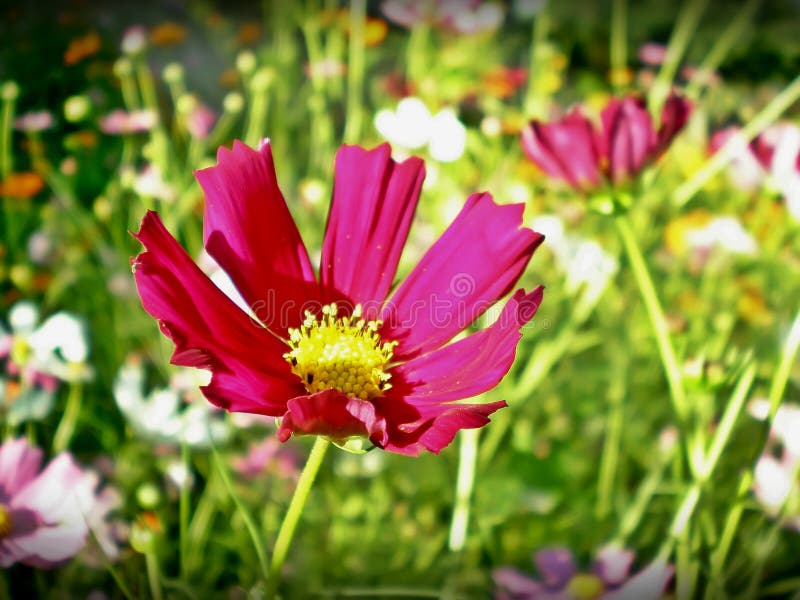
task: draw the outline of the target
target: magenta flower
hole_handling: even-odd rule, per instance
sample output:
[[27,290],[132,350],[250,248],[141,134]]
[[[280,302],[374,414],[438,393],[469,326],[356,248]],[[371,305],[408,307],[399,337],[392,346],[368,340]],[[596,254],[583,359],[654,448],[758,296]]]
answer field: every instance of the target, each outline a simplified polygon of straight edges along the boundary
[[684,127],[691,110],[690,102],[673,94],[667,100],[662,112],[660,128],[656,131],[643,99],[631,97],[622,99],[612,98],[600,115],[602,127],[598,129],[577,107],[559,121],[544,124],[534,119],[522,132],[522,146],[529,158],[551,177],[565,181],[575,189],[586,191],[600,187],[606,182],[616,186],[635,176],[648,164],[664,153],[677,133]]
[[571,552],[564,548],[549,548],[536,552],[534,559],[541,579],[535,579],[511,567],[497,568],[492,575],[497,589],[495,595],[496,600],[574,600],[588,598],[603,600],[656,600],[662,597],[673,573],[672,567],[660,561],[655,561],[634,576],[629,575],[634,556],[632,552],[608,545],[599,551],[589,573],[578,572]]
[[542,299],[542,288],[515,291],[492,326],[451,343],[447,343],[514,287],[543,236],[521,226],[523,205],[497,205],[487,192],[471,195],[459,215],[403,282],[390,294],[424,179],[424,163],[416,157],[396,164],[387,143],[372,150],[343,145],[336,156],[334,192],[317,276],[277,183],[270,144],[265,141],[257,151],[237,141],[231,150],[220,148],[217,165],[196,173],[205,194],[204,239],[207,251],[229,275],[251,310],[249,316],[211,282],[164,227],[156,213],[148,211],[136,236],[146,248],[132,263],[143,305],[176,345],[172,363],[212,370],[212,381],[201,389],[209,401],[228,410],[280,417],[279,440],[302,434],[324,435],[338,442],[362,438],[388,451],[417,456],[423,449],[438,452],[450,443],[459,429],[482,427],[505,402],[464,404],[454,402],[492,389],[511,367],[521,328],[532,318]]
[[60,565],[75,555],[84,546],[89,529],[84,513],[91,503],[91,494],[85,474],[74,462],[69,453],[61,453],[50,462],[44,470],[38,473],[42,460],[42,450],[29,446],[24,438],[4,442],[0,448],[0,566],[8,567],[18,562],[40,568],[47,568]]

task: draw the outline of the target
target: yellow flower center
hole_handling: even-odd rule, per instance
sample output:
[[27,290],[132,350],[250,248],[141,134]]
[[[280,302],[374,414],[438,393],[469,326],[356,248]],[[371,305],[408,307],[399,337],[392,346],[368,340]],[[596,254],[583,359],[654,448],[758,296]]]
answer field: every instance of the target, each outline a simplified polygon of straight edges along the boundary
[[576,600],[594,600],[600,597],[605,590],[604,582],[597,576],[589,574],[577,574],[569,582],[567,588],[572,597]]
[[0,540],[6,536],[11,532],[12,526],[12,521],[10,512],[4,504],[0,503]]
[[21,335],[13,335],[10,352],[10,359],[17,365],[21,366],[26,364],[32,355],[32,348],[25,338]]
[[323,307],[321,319],[307,310],[302,327],[289,329],[289,345],[291,350],[282,356],[291,364],[291,370],[299,376],[309,393],[313,393],[328,389],[335,389],[351,397],[365,400],[380,396],[391,386],[388,382],[391,376],[386,370],[397,342],[383,342],[377,331],[383,322],[376,320],[365,321],[362,317],[362,306],[357,304],[351,316],[339,318],[336,302]]

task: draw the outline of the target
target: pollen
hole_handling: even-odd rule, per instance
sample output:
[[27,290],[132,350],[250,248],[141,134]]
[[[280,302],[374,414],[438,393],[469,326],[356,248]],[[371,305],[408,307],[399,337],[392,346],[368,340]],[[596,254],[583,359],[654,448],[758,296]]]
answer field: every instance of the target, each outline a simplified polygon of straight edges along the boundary
[[310,394],[333,388],[351,397],[365,400],[380,396],[391,387],[389,383],[391,376],[386,369],[392,358],[397,341],[383,341],[377,331],[383,323],[378,320],[365,320],[362,316],[362,306],[357,304],[350,316],[339,317],[336,302],[323,307],[321,318],[307,310],[302,327],[289,329],[289,345],[291,350],[282,356],[290,363],[292,370],[301,380]]
[[12,528],[12,521],[10,512],[8,508],[4,504],[0,503],[0,540],[6,536],[11,532]]

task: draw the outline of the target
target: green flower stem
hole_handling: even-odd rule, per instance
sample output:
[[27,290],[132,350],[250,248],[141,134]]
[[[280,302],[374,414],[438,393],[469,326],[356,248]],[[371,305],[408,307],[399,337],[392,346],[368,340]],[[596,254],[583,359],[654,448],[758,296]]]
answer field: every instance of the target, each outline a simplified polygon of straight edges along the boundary
[[671,551],[675,543],[687,530],[690,520],[699,501],[704,485],[708,482],[729,439],[736,421],[743,407],[756,373],[756,365],[751,362],[743,371],[727,405],[713,438],[711,446],[699,470],[695,474],[694,482],[687,491],[671,524],[669,536],[662,547],[660,555],[667,556]]
[[747,470],[740,481],[736,499],[727,516],[721,536],[710,559],[710,565],[711,569],[705,595],[705,600],[712,600],[722,597],[724,589],[723,572],[725,563],[743,513],[753,478],[752,470]]
[[614,486],[614,478],[618,467],[624,412],[624,401],[626,392],[627,356],[625,351],[613,353],[618,361],[608,393],[609,403],[605,439],[601,457],[598,479],[598,502],[596,507],[595,514],[598,519],[604,519],[611,511]]
[[253,147],[257,147],[260,141],[264,136],[267,129],[267,120],[269,112],[270,96],[270,90],[274,82],[273,72],[266,68],[258,69],[249,84],[250,98],[246,132],[244,136],[245,143]]
[[365,65],[365,36],[366,0],[350,0],[350,35],[348,55],[348,78],[347,113],[344,137],[347,143],[358,143],[361,134],[363,115],[363,85]]
[[796,359],[800,345],[800,311],[794,320],[784,344],[777,370],[776,370],[770,385],[768,398],[770,403],[770,408],[767,421],[770,427],[780,406],[783,396],[790,374],[792,366]]
[[191,458],[189,445],[184,441],[181,445],[181,459],[183,467],[187,476],[187,480],[181,486],[179,494],[179,569],[181,579],[186,581],[187,567],[187,554],[188,532],[190,505],[190,492],[189,479],[191,471]]
[[666,319],[651,277],[630,223],[626,215],[620,215],[615,218],[615,222],[635,279],[639,288],[655,337],[670,390],[670,394],[675,412],[682,423],[686,420],[688,410],[687,401],[682,381],[682,373],[671,341]]
[[217,471],[212,471],[209,476],[204,490],[196,504],[187,532],[188,546],[187,551],[188,555],[186,560],[187,580],[197,570],[201,568],[205,549],[209,535],[213,529],[213,521],[218,509],[217,501],[220,479]]
[[741,9],[718,38],[693,75],[686,89],[686,94],[690,97],[697,97],[702,87],[706,86],[708,76],[719,67],[732,48],[740,43],[741,37],[747,27],[752,24],[753,18],[762,0],[749,0],[742,5]]
[[449,533],[448,546],[451,552],[460,552],[464,547],[466,541],[469,521],[471,500],[475,479],[479,434],[480,429],[467,429],[459,433],[460,443],[458,471],[455,492],[455,504]]
[[268,572],[266,554],[258,528],[252,516],[240,499],[233,488],[226,466],[218,452],[216,446],[212,445],[212,452],[215,465],[226,490],[233,501],[247,529],[254,547],[259,563],[259,565],[265,578],[269,579]]
[[158,96],[154,79],[151,70],[143,57],[137,57],[135,63],[135,70],[144,106],[156,115],[156,124],[151,131],[150,139],[152,154],[152,162],[160,168],[162,177],[169,178],[171,164],[168,149],[168,136],[160,115]]
[[145,553],[145,558],[147,577],[151,593],[153,600],[163,600],[163,594],[160,577],[160,572],[157,557],[153,551]]
[[619,75],[627,66],[627,0],[613,0],[611,20],[610,43],[610,64],[612,72],[612,84],[616,88],[624,87],[620,83]]
[[[0,114],[0,180],[4,180],[13,170],[13,154],[11,150],[12,131],[17,89],[15,83],[7,82],[3,86],[2,110]],[[11,218],[12,204],[5,194],[2,198],[2,220],[4,239],[11,250],[16,246],[12,242],[13,229],[10,222]],[[5,93],[9,87],[13,93]]]
[[4,98],[2,101],[2,117],[0,120],[0,179],[4,179],[10,174],[13,169],[13,155],[11,151],[12,125],[13,127],[14,110],[16,99]]
[[408,81],[419,85],[423,80],[426,69],[426,58],[428,54],[427,50],[429,42],[430,28],[428,24],[421,22],[415,25],[411,30],[408,39],[406,51],[406,77]]
[[614,538],[614,543],[625,548],[628,539],[638,527],[643,518],[650,501],[655,494],[663,478],[666,466],[672,461],[675,449],[674,445],[660,455],[659,459],[650,470],[647,476],[638,488],[635,496],[620,520],[619,530]]
[[659,122],[661,110],[667,97],[675,75],[700,19],[708,4],[709,0],[686,0],[675,25],[668,45],[664,62],[651,89],[649,97],[649,109]]
[[524,104],[525,115],[530,118],[544,118],[546,114],[546,103],[539,85],[541,78],[540,73],[543,69],[548,34],[550,25],[550,21],[547,11],[546,3],[535,17],[533,25],[531,46],[530,51],[528,84]]
[[[695,172],[693,176],[675,190],[672,200],[675,207],[682,207],[715,175],[728,164],[733,157],[738,144],[737,139],[730,139],[720,150],[713,154],[703,166]],[[791,106],[800,98],[800,74],[779,94],[772,99],[761,111],[742,128],[741,137],[748,142],[753,139],[776,120]]]
[[70,383],[68,395],[64,412],[53,439],[53,452],[56,454],[68,448],[75,429],[76,424],[81,411],[82,395],[82,388],[80,383]]
[[313,447],[301,474],[291,500],[286,514],[281,524],[275,544],[268,572],[265,599],[271,600],[275,597],[280,579],[281,570],[287,555],[297,524],[302,513],[310,491],[330,443],[327,438],[317,436]]

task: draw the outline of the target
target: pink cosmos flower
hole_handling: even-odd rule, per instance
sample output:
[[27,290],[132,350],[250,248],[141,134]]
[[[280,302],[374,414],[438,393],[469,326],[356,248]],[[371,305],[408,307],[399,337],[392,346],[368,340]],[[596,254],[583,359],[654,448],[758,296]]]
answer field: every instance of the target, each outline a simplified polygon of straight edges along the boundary
[[426,23],[464,34],[473,34],[495,29],[501,25],[504,17],[504,9],[500,3],[477,0],[383,0],[381,8],[387,19],[398,25],[409,29],[421,24]]
[[729,127],[713,134],[710,141],[710,151],[714,153],[730,143],[730,163],[728,169],[729,176],[736,186],[745,190],[756,189],[768,179],[777,190],[783,195],[788,211],[795,219],[800,220],[800,127],[792,123],[778,123],[767,128],[757,137],[748,144],[738,127]]
[[101,131],[107,134],[114,135],[129,134],[149,131],[156,125],[158,118],[156,113],[151,110],[136,110],[128,112],[121,109],[117,109],[106,115],[101,118],[99,124]]
[[24,437],[6,442],[0,446],[0,566],[7,567],[18,562],[39,568],[47,568],[60,565],[75,555],[84,546],[89,528],[82,509],[87,508],[87,493],[91,493],[84,473],[74,462],[69,453],[61,453],[50,462],[44,470],[38,473],[42,459],[42,450],[29,446]]
[[656,561],[634,576],[629,575],[634,556],[633,552],[612,546],[607,546],[599,551],[589,573],[579,572],[571,552],[564,548],[547,548],[536,553],[534,558],[541,579],[535,579],[510,567],[499,568],[494,571],[493,578],[497,588],[495,600],[566,600],[584,598],[595,598],[601,600],[656,600],[662,597],[666,587],[672,577],[673,568],[663,562]]
[[523,205],[497,205],[488,193],[472,194],[456,219],[391,295],[398,263],[416,207],[424,177],[424,164],[418,157],[395,163],[388,143],[371,150],[344,145],[336,156],[334,192],[317,276],[277,183],[270,143],[265,140],[257,151],[237,141],[231,150],[220,148],[217,165],[196,173],[205,194],[204,237],[206,250],[228,274],[251,309],[250,317],[211,282],[165,228],[155,211],[146,213],[137,237],[147,249],[131,262],[144,308],[159,321],[162,332],[176,342],[172,363],[212,370],[212,381],[201,389],[208,400],[224,409],[281,417],[278,436],[283,442],[293,434],[324,435],[338,442],[362,438],[388,451],[417,456],[423,449],[438,452],[450,443],[459,429],[483,427],[505,401],[482,404],[455,403],[493,388],[511,367],[521,328],[532,318],[542,299],[542,288],[515,291],[491,326],[451,343],[447,343],[514,287],[543,236],[521,226]]
[[675,135],[683,128],[692,109],[687,100],[673,94],[667,100],[662,112],[660,128],[656,131],[644,101],[636,97],[612,98],[601,113],[601,126],[599,130],[576,107],[558,122],[544,123],[534,120],[522,131],[522,146],[528,157],[550,176],[566,182],[576,189],[585,191],[601,187],[606,180],[612,184],[619,184],[636,175],[647,165],[666,151]]

